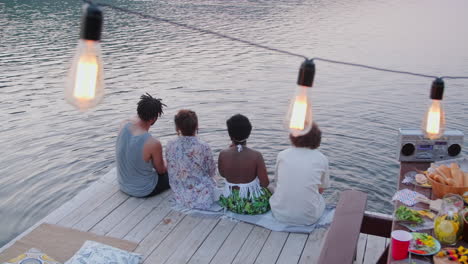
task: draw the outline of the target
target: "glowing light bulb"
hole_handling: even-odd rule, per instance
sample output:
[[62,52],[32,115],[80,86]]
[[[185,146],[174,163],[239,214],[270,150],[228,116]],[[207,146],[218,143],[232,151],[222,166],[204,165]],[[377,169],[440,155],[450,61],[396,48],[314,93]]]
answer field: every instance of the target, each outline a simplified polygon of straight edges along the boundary
[[71,104],[82,110],[86,110],[95,106],[102,100],[104,93],[103,68],[102,64],[100,44],[100,37],[102,25],[102,13],[98,6],[86,4],[84,7],[84,13],[82,21],[82,28],[81,35],[72,65],[69,71],[65,90],[66,100]]
[[305,134],[309,132],[312,126],[313,119],[312,118],[312,108],[311,103],[309,99],[308,92],[310,87],[312,87],[314,77],[315,73],[315,66],[312,60],[306,60],[301,66],[299,73],[298,86],[292,99],[290,103],[289,108],[286,119],[286,124],[289,131],[293,136],[300,136]]
[[310,87],[303,86],[299,86],[296,91],[295,95],[291,101],[290,106],[288,113],[289,121],[288,127],[290,132],[294,136],[298,136],[303,135],[309,132],[312,126],[312,109],[310,101],[307,93]]
[[99,43],[95,43],[95,41],[85,40],[80,40],[77,52],[74,59],[73,64],[69,72],[66,91],[66,97],[67,101],[81,110],[85,110],[95,106],[100,102],[104,94],[103,69],[100,55],[100,48]]
[[427,111],[422,123],[422,129],[425,136],[430,139],[435,139],[439,138],[443,135],[445,127],[445,116],[441,101],[443,96],[444,84],[442,79],[438,78],[433,82],[431,90],[431,96],[432,101]]
[[423,129],[427,138],[431,139],[435,139],[440,138],[443,134],[445,125],[445,121],[443,108],[440,100],[433,100],[426,114],[423,124]]

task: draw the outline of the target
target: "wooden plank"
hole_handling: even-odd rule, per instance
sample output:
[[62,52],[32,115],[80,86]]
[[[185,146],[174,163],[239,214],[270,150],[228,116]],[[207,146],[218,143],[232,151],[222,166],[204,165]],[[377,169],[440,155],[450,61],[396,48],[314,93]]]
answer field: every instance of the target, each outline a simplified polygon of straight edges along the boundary
[[100,221],[107,216],[128,199],[130,199],[128,195],[122,192],[118,191],[111,197],[91,212],[84,218],[74,225],[73,228],[83,231],[88,231]]
[[368,235],[367,244],[364,257],[364,264],[375,264],[378,260],[385,249],[385,241],[386,239],[382,237],[370,235]]
[[356,260],[352,263],[357,264],[362,264],[364,261],[364,257],[367,241],[368,234],[363,234],[361,233],[359,237],[357,249],[356,254]]
[[[412,185],[406,185],[402,183],[404,176],[407,172],[412,171],[418,170],[423,171],[430,167],[430,162],[400,162],[400,173],[396,180],[397,186],[397,190],[408,189],[413,190],[423,195],[432,199],[436,199],[433,197],[432,188],[423,188],[418,186]],[[407,230],[407,228],[403,226],[396,222],[393,222],[392,227],[392,231],[397,230]],[[394,201],[394,209],[398,208],[400,205],[404,205],[399,201]],[[387,263],[392,263],[393,261],[391,254],[387,254]],[[429,206],[425,204],[420,203],[417,205],[423,209],[428,209]],[[413,258],[422,260],[425,258],[416,256]],[[391,252],[391,243],[388,251]],[[433,234],[430,230],[428,234]]]
[[316,263],[318,262],[319,252],[321,251],[323,243],[327,234],[328,230],[328,229],[324,228],[320,228],[315,230],[310,234],[308,238],[299,262],[301,264],[312,263]]
[[249,235],[241,248],[232,263],[238,264],[249,263],[254,263],[257,257],[269,235],[270,230],[266,229],[262,227],[256,226]]
[[133,211],[145,200],[141,198],[131,197],[127,199],[127,200],[114,210],[97,224],[93,227],[90,231],[96,234],[103,235],[107,233],[123,220],[127,216],[133,215]]
[[149,233],[138,246],[135,251],[136,253],[143,254],[145,258],[149,256],[153,250],[159,246],[159,245],[166,237],[179,223],[185,216],[183,213],[175,211],[171,211],[153,230],[149,232]]
[[[107,173],[89,186],[80,192],[74,197],[69,201],[47,216],[45,218],[45,222],[53,224],[56,224],[73,211],[92,199],[94,199],[94,193],[102,193],[109,189],[113,186],[117,186],[117,182],[115,176],[115,169],[113,169]],[[110,178],[108,177],[114,175]]]
[[[63,263],[72,257],[82,246],[85,241],[90,240],[105,244],[114,247],[129,251],[133,251],[137,246],[137,244],[130,242],[112,238],[97,235],[87,232],[83,232],[72,229],[66,228],[51,224],[44,223],[30,233],[25,237],[19,241],[12,247],[4,251],[4,253],[0,254],[0,263],[6,264],[4,261],[14,258],[32,248],[37,248],[53,257],[58,261]],[[51,263],[45,260],[45,262],[39,261],[34,261],[31,259],[23,259],[13,263],[32,264]],[[106,263],[100,262],[103,264],[111,264],[110,262]],[[94,262],[94,264],[100,264],[95,262]]]
[[150,214],[153,209],[161,205],[162,202],[170,196],[171,192],[166,190],[165,192],[155,196],[145,199],[132,213],[128,215],[117,225],[111,230],[106,234],[109,236],[118,238],[122,238],[125,236],[139,223],[149,214]]
[[80,192],[74,197],[69,201],[65,203],[43,219],[48,223],[55,224],[57,223],[74,210],[80,207],[84,203],[89,200],[93,193],[101,193],[105,189],[109,189],[112,184],[99,180],[90,185],[89,187],[85,189]]
[[236,224],[237,223],[228,219],[221,219],[213,230],[192,257],[189,262],[191,264],[201,264],[210,263],[210,262],[233,229]]
[[92,194],[87,201],[78,208],[67,215],[61,220],[56,224],[66,227],[71,227],[77,223],[106,200],[119,191],[119,187],[114,185],[110,185],[98,195],[94,194],[96,193]]
[[105,182],[112,183],[118,183],[117,180],[117,169],[118,168],[114,167],[107,173],[103,176],[99,179]]
[[176,250],[178,245],[180,245],[186,239],[188,234],[201,222],[202,218],[189,215],[187,215],[177,226],[159,245],[148,257],[143,263],[149,264],[153,264],[164,263]]
[[0,248],[0,253],[6,249],[10,247],[18,240],[24,237],[41,224],[45,222],[55,224],[66,215],[67,215],[75,209],[80,207],[83,203],[89,199],[89,194],[94,192],[95,190],[99,190],[106,187],[108,185],[98,180],[86,188],[70,200],[36,223]]
[[159,223],[165,217],[171,212],[170,203],[170,199],[166,199],[156,208],[155,208],[139,223],[123,238],[126,240],[133,241],[138,243],[142,241]]
[[244,243],[246,239],[252,230],[254,226],[243,222],[239,222],[234,228],[210,263],[218,263],[222,264],[227,263],[231,263],[234,259],[237,253]]
[[383,264],[387,263],[388,256],[388,252],[389,246],[386,246],[384,251],[379,258],[377,262],[377,264]]
[[262,264],[266,264],[275,263],[278,258],[287,239],[289,234],[286,232],[280,232],[272,231],[269,236],[265,243],[256,260],[255,263]]
[[179,244],[174,252],[166,262],[167,263],[187,263],[200,246],[211,232],[218,222],[219,218],[208,217],[202,220],[186,238],[183,242]]
[[18,240],[24,237],[41,224],[46,222],[48,223],[55,224],[60,221],[64,217],[72,212],[78,208],[84,203],[90,199],[90,194],[97,192],[103,189],[107,189],[109,184],[100,179],[99,179],[84,189],[68,201],[61,206],[54,210],[48,215],[43,218],[16,237],[0,248],[0,252],[2,252],[7,248],[8,248],[12,245]]
[[[320,254],[318,262],[321,263],[352,263],[355,256],[365,210],[367,203],[367,194],[354,190],[346,190],[341,192],[339,200],[335,211],[334,218],[329,228],[329,230]],[[340,245],[340,251],[336,250],[337,245]],[[343,239],[345,239],[347,243],[342,243]]]
[[308,234],[290,233],[290,234],[286,242],[276,263],[279,264],[283,263],[287,264],[292,263],[297,263],[299,260],[306,242],[308,237]]

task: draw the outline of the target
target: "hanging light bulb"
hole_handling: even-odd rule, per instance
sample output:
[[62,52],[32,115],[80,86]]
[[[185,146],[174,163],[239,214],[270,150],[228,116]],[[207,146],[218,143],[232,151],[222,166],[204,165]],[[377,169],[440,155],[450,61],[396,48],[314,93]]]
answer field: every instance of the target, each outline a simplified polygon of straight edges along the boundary
[[305,134],[309,132],[312,126],[312,109],[308,94],[310,88],[313,84],[315,73],[315,65],[313,60],[305,60],[301,65],[297,82],[298,86],[293,97],[290,102],[289,109],[286,119],[286,124],[289,131],[293,136],[300,136]]
[[66,100],[71,104],[83,111],[96,106],[102,100],[104,93],[103,70],[101,56],[100,41],[103,19],[102,11],[99,7],[93,4],[84,4],[83,11],[80,38],[73,62],[68,74],[65,92]]
[[435,139],[439,138],[443,135],[445,127],[445,116],[444,111],[442,107],[442,102],[444,87],[444,83],[441,78],[437,78],[432,84],[430,97],[432,101],[426,114],[423,120],[422,125],[423,132],[426,137],[430,139]]

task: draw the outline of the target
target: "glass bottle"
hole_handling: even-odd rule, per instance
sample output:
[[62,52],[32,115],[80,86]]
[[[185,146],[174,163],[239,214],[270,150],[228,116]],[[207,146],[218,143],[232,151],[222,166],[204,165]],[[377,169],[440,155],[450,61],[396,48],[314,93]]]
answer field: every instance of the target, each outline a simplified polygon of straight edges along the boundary
[[441,209],[438,214],[435,220],[434,225],[434,230],[435,236],[441,243],[449,245],[454,245],[460,240],[463,233],[463,219],[462,215],[463,205],[463,199],[461,196],[454,194],[446,194],[443,198]]

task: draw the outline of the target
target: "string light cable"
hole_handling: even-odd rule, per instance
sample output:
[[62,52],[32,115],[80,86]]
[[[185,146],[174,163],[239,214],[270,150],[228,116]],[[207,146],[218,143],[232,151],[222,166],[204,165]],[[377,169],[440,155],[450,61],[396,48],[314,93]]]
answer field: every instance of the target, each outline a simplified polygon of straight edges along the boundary
[[[312,124],[312,112],[310,102],[308,98],[308,88],[312,87],[315,73],[315,66],[314,61],[336,64],[398,74],[408,75],[417,77],[434,79],[431,88],[431,93],[430,97],[432,103],[423,121],[423,131],[428,138],[438,137],[443,133],[444,127],[444,116],[442,108],[439,106],[442,99],[444,84],[443,79],[449,79],[468,80],[468,76],[438,76],[407,71],[390,69],[362,64],[329,59],[320,57],[314,57],[310,59],[308,56],[260,44],[221,33],[165,18],[147,14],[106,3],[99,3],[89,0],[80,0],[85,3],[82,30],[87,27],[85,22],[89,19],[89,14],[93,15],[99,7],[105,7],[122,12],[138,16],[146,19],[163,22],[197,32],[211,35],[233,41],[243,43],[250,46],[304,59],[299,71],[298,83],[298,88],[291,102],[286,121],[288,128],[293,135],[302,135],[309,131]],[[88,17],[84,17],[87,13]]]
[[[250,41],[231,36],[211,30],[198,27],[184,23],[171,20],[172,19],[163,18],[153,15],[146,14],[136,11],[120,7],[106,3],[99,3],[88,0],[80,0],[83,2],[91,5],[95,5],[110,8],[122,12],[135,15],[144,18],[156,21],[159,21],[167,23],[194,31],[208,34],[233,41],[243,43],[247,45],[272,51],[283,54],[302,58],[309,61],[309,57],[304,55],[260,44]],[[445,79],[468,79],[468,76],[441,76],[441,77],[433,75],[423,74],[406,71],[396,70],[362,64],[329,59],[319,57],[315,57],[310,60],[320,61],[324,62],[368,69],[379,71],[401,74],[434,79],[438,78]]]

